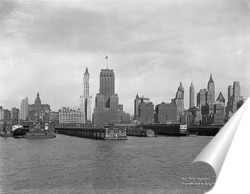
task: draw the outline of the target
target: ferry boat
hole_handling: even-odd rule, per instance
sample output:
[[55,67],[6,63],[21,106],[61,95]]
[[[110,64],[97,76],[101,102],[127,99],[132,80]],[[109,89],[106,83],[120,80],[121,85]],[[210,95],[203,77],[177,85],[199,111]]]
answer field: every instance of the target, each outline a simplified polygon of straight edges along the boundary
[[126,130],[128,136],[132,136],[147,137],[156,137],[155,132],[153,130],[149,129],[143,129],[142,127],[138,128],[134,127],[132,128],[128,128],[127,131]]
[[105,128],[105,135],[104,139],[107,140],[127,140],[127,137],[125,128],[112,127],[110,128]]
[[30,139],[42,139],[55,138],[56,136],[54,132],[49,130],[49,128],[48,123],[45,123],[44,128],[41,124],[37,123],[36,124],[32,124],[34,125],[30,127],[29,132],[26,133],[25,138]]

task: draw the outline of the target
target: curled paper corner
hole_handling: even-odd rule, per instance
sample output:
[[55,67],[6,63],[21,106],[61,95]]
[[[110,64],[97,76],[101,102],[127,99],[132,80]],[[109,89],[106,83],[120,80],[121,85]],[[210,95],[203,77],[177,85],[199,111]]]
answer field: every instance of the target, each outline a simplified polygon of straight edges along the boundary
[[242,106],[235,114],[209,143],[195,159],[192,163],[200,161],[209,164],[214,169],[216,176],[217,180],[212,190],[206,193],[209,194],[234,193],[239,193],[240,190],[243,193],[250,192],[249,184],[250,168],[250,159],[249,155],[250,143],[250,98],[249,97],[245,103]]

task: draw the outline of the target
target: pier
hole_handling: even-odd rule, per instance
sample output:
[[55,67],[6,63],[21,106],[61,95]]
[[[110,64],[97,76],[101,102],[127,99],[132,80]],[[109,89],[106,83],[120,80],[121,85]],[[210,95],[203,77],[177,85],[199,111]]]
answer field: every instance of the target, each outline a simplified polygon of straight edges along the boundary
[[224,125],[215,125],[205,126],[201,126],[195,125],[197,126],[188,125],[188,134],[193,134],[201,136],[215,136],[220,130],[223,126]]
[[138,125],[144,129],[152,129],[155,133],[157,135],[176,136],[187,136],[191,134],[202,136],[215,136],[223,126],[224,125],[212,125],[208,126],[194,125],[190,125],[172,124],[145,124],[141,125]]
[[79,137],[95,139],[108,140],[125,140],[127,139],[126,130],[122,128],[114,127],[108,128],[104,128],[96,126],[90,125],[77,124],[73,125],[60,124],[56,126],[55,125],[55,130],[57,133],[66,135]]
[[159,135],[174,136],[187,136],[188,134],[187,127],[186,125],[176,124],[143,124],[138,126],[141,127],[144,129],[150,129],[154,131],[155,133],[155,135]]

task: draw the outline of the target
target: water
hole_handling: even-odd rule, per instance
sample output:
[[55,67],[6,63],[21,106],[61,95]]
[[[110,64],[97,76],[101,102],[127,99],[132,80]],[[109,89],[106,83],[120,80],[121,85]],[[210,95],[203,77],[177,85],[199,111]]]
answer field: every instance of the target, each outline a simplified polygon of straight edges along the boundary
[[194,194],[203,193],[211,189],[215,180],[215,174],[210,166],[203,163],[190,164],[192,161],[211,139],[211,137],[172,137],[160,136],[156,138],[130,137],[124,141],[110,141],[96,140],[60,135],[58,133],[56,138],[35,140],[30,139],[0,138],[0,192],[3,193],[107,193],[153,193],[182,194],[187,193]]

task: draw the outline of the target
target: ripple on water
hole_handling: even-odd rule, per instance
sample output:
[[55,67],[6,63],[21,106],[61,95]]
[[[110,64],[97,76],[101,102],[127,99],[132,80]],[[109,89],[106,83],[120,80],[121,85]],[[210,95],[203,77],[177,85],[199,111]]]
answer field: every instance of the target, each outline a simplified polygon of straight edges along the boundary
[[198,137],[194,138],[186,137],[166,137],[160,136],[156,138],[148,138],[130,137],[125,141],[104,141],[57,135],[56,139],[34,140],[9,138],[7,139],[0,139],[0,181],[2,193],[81,193],[84,191],[88,193],[174,193],[193,193],[203,193],[212,188],[212,185],[206,184],[215,182],[215,175],[210,166],[203,163],[199,163],[191,164],[192,161],[211,139],[210,137]]

